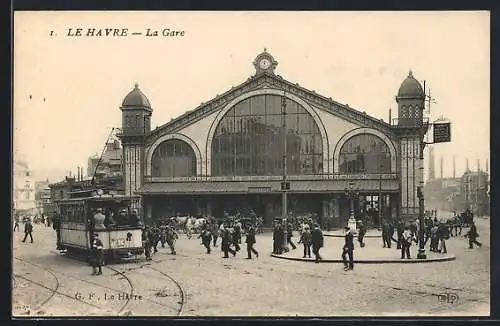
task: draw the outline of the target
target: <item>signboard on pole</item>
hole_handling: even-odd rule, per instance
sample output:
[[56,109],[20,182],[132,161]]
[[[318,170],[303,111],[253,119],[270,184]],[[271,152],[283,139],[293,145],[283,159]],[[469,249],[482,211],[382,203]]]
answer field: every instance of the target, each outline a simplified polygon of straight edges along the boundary
[[451,140],[451,125],[448,121],[444,123],[434,123],[433,126],[433,142],[435,143],[450,142]]

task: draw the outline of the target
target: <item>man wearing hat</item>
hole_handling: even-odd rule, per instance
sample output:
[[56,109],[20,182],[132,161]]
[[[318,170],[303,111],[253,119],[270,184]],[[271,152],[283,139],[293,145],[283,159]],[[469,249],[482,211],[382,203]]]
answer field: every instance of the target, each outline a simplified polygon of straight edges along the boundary
[[[353,240],[354,237],[351,231],[349,226],[345,226],[345,243],[343,247],[342,260],[343,258],[344,269],[345,271],[349,270],[353,270],[354,261],[353,258],[354,243]],[[349,262],[347,262],[347,254],[349,257]]]
[[315,262],[319,264],[319,260],[322,260],[322,256],[321,258],[319,251],[321,247],[322,248],[324,244],[323,240],[323,236],[322,232],[319,227],[319,224],[315,223],[317,224],[314,224],[314,228],[311,232],[311,236],[313,252],[315,256]]
[[151,260],[151,247],[152,249],[150,238],[150,230],[149,226],[145,226],[143,230],[142,231],[142,240],[143,246],[145,251],[144,251],[146,259],[147,260]]
[[252,253],[254,253],[258,259],[259,254],[258,253],[254,248],[253,246],[256,242],[255,235],[255,229],[253,225],[252,224],[249,228],[249,229],[246,236],[247,252],[247,259],[252,259]]
[[311,258],[311,250],[312,236],[311,234],[309,225],[305,225],[304,229],[301,235],[301,237],[298,243],[302,243],[304,248],[303,257],[304,258],[308,257]]
[[92,246],[91,249],[92,249],[91,254],[92,255],[91,260],[91,264],[93,268],[93,272],[92,275],[101,275],[102,273],[102,267],[104,264],[103,244],[99,238],[99,236],[96,232],[93,236]]
[[105,225],[104,223],[106,218],[104,214],[103,213],[103,209],[101,208],[97,208],[95,213],[93,217],[94,221],[94,228],[97,229],[105,229]]
[[367,231],[366,227],[361,219],[356,222],[359,224],[357,224],[359,228],[358,236],[358,240],[360,244],[360,247],[365,247],[364,238],[365,235]]

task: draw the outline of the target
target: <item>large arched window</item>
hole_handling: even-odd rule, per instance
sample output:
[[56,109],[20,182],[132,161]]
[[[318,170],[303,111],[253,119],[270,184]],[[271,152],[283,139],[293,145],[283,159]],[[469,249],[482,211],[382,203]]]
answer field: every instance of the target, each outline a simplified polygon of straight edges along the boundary
[[190,145],[183,141],[176,139],[172,139],[163,142],[156,148],[152,156],[151,164],[153,177],[187,177],[196,175],[196,158],[193,150]]
[[283,97],[276,95],[258,95],[241,101],[228,111],[219,123],[215,131],[212,143],[212,176],[251,176],[271,175],[278,176],[283,173],[282,167],[284,150],[283,135],[283,128],[286,124],[286,140],[287,174],[293,175],[306,174],[317,174],[323,172],[322,157],[323,151],[321,134],[312,116],[299,104],[287,98],[285,102],[286,106],[286,121],[283,121]]
[[380,137],[370,134],[358,134],[346,141],[343,145],[340,151],[339,168],[339,172],[348,174],[361,173],[371,174],[384,173],[391,173],[391,158],[389,149],[387,145]]

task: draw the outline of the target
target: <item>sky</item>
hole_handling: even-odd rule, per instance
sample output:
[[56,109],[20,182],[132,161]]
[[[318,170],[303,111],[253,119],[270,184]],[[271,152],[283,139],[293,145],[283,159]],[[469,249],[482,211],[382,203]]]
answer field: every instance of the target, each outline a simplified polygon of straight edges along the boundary
[[[275,72],[285,79],[388,122],[390,107],[394,119],[397,113],[395,94],[411,68],[416,79],[425,82],[436,102],[431,107],[429,119],[433,121],[442,116],[452,122],[452,142],[433,145],[436,159],[436,173],[438,177],[440,156],[444,158],[444,177],[452,176],[452,157],[455,156],[457,176],[464,172],[467,157],[471,168],[476,169],[476,160],[480,159],[483,170],[490,155],[490,49],[489,12],[169,12],[14,12],[14,145],[14,157],[25,160],[35,172],[51,169],[76,173],[78,165],[86,168],[88,156],[101,152],[111,129],[121,125],[120,103],[137,82],[153,106],[152,129],[245,81],[254,73],[253,60],[265,48],[279,62]],[[129,37],[68,37],[69,29],[84,28],[84,35],[89,28],[128,28]],[[183,37],[146,37],[143,33],[148,29],[161,31],[166,28],[185,32]],[[143,32],[142,36],[131,36],[130,32]],[[46,178],[41,171],[37,178]]]

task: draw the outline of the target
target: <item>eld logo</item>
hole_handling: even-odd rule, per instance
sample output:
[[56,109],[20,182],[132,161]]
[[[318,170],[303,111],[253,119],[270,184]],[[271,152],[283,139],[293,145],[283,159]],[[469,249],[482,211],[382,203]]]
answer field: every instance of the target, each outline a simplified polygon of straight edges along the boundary
[[132,241],[132,233],[128,232],[127,234],[126,241]]

